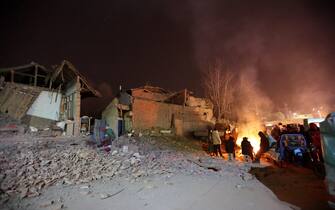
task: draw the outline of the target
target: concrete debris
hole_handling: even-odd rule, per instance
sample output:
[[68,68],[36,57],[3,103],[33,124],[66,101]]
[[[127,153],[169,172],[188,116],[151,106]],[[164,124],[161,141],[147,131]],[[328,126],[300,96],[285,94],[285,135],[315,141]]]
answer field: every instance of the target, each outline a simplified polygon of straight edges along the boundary
[[254,179],[253,175],[252,175],[249,173],[244,173],[240,174],[241,179],[244,181],[249,181],[253,179]]
[[54,204],[56,202],[53,200],[49,201],[48,201],[44,203],[43,203],[38,207],[42,208],[46,208]]
[[55,210],[60,210],[64,208],[64,204],[56,204],[54,208],[52,209]]
[[[248,181],[254,178],[248,172],[251,166],[245,165],[232,164],[221,159],[204,156],[200,159],[189,154],[169,150],[165,150],[151,144],[154,139],[143,139],[149,137],[144,137],[140,139],[130,139],[127,137],[119,137],[112,145],[111,152],[102,151],[85,143],[84,139],[77,139],[77,142],[66,140],[67,141],[48,140],[38,141],[28,140],[23,144],[19,142],[12,144],[0,152],[0,178],[1,182],[0,187],[0,201],[5,203],[9,196],[17,196],[23,199],[29,197],[39,196],[43,189],[53,185],[80,185],[78,190],[80,194],[87,195],[92,192],[89,183],[92,181],[102,179],[113,179],[117,177],[122,177],[127,178],[131,183],[147,177],[158,175],[163,175],[168,178],[177,173],[181,173],[191,175],[199,175],[214,174],[218,176],[223,176],[227,173],[235,174],[233,176],[240,176],[242,180]],[[99,197],[105,199],[115,194],[104,194]],[[126,146],[122,141],[129,143]],[[128,148],[125,152],[124,146]]]
[[90,191],[80,191],[80,194],[84,195],[88,195],[92,192]]
[[119,151],[115,150],[110,154],[113,156],[117,154],[119,153],[117,152]]
[[105,199],[111,196],[109,195],[111,194],[104,193],[100,193],[100,199]]
[[29,126],[30,132],[38,132],[38,129],[32,126]]

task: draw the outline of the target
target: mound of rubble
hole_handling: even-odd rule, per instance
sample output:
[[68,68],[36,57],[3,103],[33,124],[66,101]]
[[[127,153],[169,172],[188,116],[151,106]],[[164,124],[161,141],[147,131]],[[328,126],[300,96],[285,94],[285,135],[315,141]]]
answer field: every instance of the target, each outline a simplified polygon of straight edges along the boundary
[[1,148],[0,155],[0,174],[1,202],[5,202],[12,196],[18,196],[22,198],[38,196],[44,188],[55,184],[70,185],[88,183],[94,180],[103,179],[112,179],[115,177],[124,177],[134,182],[144,177],[159,175],[167,175],[171,176],[176,173],[193,174],[214,174],[220,176],[229,173],[235,176],[241,176],[242,179],[249,179],[251,175],[247,173],[251,167],[247,165],[225,161],[205,156],[199,157],[194,154],[174,151],[167,149],[162,149],[153,143],[158,141],[153,140],[147,141],[146,137],[138,138],[121,137],[113,143],[111,147],[107,150],[90,145],[83,139],[59,141],[57,140],[40,140],[25,142],[17,142]]

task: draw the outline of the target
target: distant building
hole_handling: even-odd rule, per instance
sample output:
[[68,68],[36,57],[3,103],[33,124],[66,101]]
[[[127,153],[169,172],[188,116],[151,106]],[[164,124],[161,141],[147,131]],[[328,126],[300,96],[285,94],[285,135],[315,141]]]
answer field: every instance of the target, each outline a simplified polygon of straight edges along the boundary
[[51,69],[49,69],[39,64],[33,62],[30,64],[15,67],[0,69],[1,86],[0,91],[0,112],[6,113],[13,118],[21,121],[29,125],[42,129],[51,125],[58,121],[67,121],[67,134],[72,135],[79,135],[81,123],[80,118],[80,113],[81,99],[88,97],[101,97],[100,93],[92,87],[84,77],[76,69],[69,61],[64,60],[61,64]]
[[174,129],[177,135],[187,135],[198,130],[206,130],[210,124],[212,126],[213,110],[213,105],[210,100],[201,98],[194,97],[191,92],[186,89],[178,92],[172,93],[161,88],[149,86],[144,86],[142,87],[136,88],[120,92],[105,109],[102,114],[102,118],[106,120],[107,124],[112,128],[117,136],[121,135],[132,130],[141,131],[154,128],[167,129]]

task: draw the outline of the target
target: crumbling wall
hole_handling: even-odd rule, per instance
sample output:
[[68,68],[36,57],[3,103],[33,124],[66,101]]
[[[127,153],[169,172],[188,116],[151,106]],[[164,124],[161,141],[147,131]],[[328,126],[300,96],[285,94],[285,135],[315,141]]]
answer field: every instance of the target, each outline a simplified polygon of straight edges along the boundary
[[188,106],[195,107],[199,107],[211,109],[213,108],[213,104],[211,103],[209,99],[202,98],[198,98],[193,96],[189,96],[187,99],[186,104]]
[[130,94],[134,97],[156,101],[164,101],[170,96],[167,94],[157,93],[148,91],[144,89],[134,89],[133,91],[132,89],[132,94]]
[[165,102],[184,106],[187,99],[187,96],[188,94],[186,89],[184,90],[174,94],[168,98]]
[[165,129],[169,129],[173,127],[181,134],[188,134],[194,131],[199,130],[205,130],[210,123],[210,121],[213,115],[212,110],[196,107],[190,107],[158,102],[147,100],[135,98],[133,104],[132,108],[133,116],[133,128],[136,130],[144,130],[152,128],[157,127]]
[[102,115],[102,119],[104,119],[109,126],[113,131],[116,136],[118,133],[118,123],[119,115],[117,107],[117,105],[119,102],[120,101],[116,98],[114,98],[110,104],[103,110]]
[[11,117],[18,120],[22,118],[26,113],[29,108],[36,99],[41,91],[39,88],[23,85],[7,83],[4,89],[0,91],[0,112],[5,113],[6,113]]
[[67,120],[68,119],[73,120],[75,116],[75,112],[76,106],[75,107],[74,97],[76,90],[76,83],[77,82],[73,81],[68,84],[67,85],[65,93],[66,99],[66,107],[64,111],[65,111],[65,118],[63,119]]
[[58,119],[59,121],[60,108],[62,96],[62,94],[56,92],[46,91],[42,91],[34,102],[27,112],[27,114],[33,116],[48,119],[57,121]]
[[32,126],[38,129],[42,130],[46,128],[51,128],[54,123],[55,125],[55,121],[49,119],[43,118],[38,117],[29,115],[25,115],[21,120],[21,122],[27,125]]
[[70,82],[67,86],[65,94],[68,105],[66,112],[70,112],[68,111],[71,110],[71,112],[66,114],[67,119],[73,120],[74,122],[74,128],[73,135],[77,137],[80,133],[81,121],[80,115],[81,99],[81,92],[80,94],[81,89],[81,85],[79,76],[77,76],[77,78]]

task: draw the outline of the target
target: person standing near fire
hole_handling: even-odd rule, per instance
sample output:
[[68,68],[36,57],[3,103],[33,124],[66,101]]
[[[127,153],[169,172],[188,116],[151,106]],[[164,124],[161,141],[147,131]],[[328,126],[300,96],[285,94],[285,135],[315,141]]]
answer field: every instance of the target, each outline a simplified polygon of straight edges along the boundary
[[256,155],[255,160],[252,162],[259,163],[260,161],[260,159],[261,155],[269,150],[269,142],[265,134],[264,134],[261,130],[258,134],[260,138],[260,148]]
[[228,160],[231,161],[233,159],[235,159],[235,140],[232,134],[230,134],[228,140],[226,142],[226,151],[228,154]]
[[247,137],[243,137],[243,139],[241,143],[242,154],[244,155],[244,159],[247,163],[249,159],[249,156],[253,162],[253,148],[250,142]]
[[214,150],[214,154],[218,155],[216,156],[221,156],[223,159],[223,155],[222,154],[220,144],[221,146],[221,139],[219,134],[219,130],[218,132],[217,128],[214,128],[213,132],[212,130],[212,138]]

